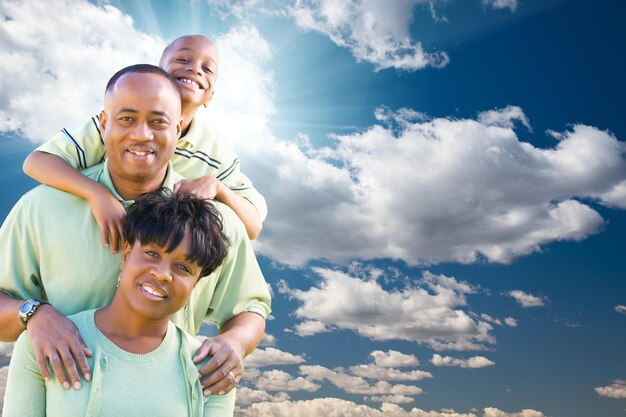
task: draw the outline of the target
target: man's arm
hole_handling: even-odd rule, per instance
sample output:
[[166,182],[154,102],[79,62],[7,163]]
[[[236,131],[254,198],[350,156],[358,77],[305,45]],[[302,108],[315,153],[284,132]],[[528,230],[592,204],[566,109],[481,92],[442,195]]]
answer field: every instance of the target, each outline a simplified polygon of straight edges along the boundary
[[15,299],[0,291],[0,341],[16,341],[19,336],[24,330],[24,326],[19,319],[18,310],[22,301],[24,301]]
[[243,358],[254,351],[263,337],[265,329],[265,319],[256,313],[242,312],[228,321],[221,327],[218,335],[205,340],[194,356],[194,362],[199,363],[209,355],[213,356],[199,371],[202,376],[209,375],[201,382],[206,396],[215,393],[222,395],[235,388],[243,374]]
[[[87,382],[92,379],[86,357],[91,355],[91,351],[87,348],[74,323],[48,304],[42,304],[28,321],[26,329],[34,350],[40,374],[46,380],[51,377],[46,363],[49,362],[58,379],[65,389],[69,389],[71,384],[76,390],[81,388],[78,368]],[[18,310],[23,300],[14,299],[0,291],[0,341],[15,341],[25,329],[18,315]]]

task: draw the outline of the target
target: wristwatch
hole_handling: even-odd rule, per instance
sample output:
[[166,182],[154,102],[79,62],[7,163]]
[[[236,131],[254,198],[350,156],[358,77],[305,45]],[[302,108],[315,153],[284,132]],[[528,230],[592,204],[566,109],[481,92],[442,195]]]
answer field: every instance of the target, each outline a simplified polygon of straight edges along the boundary
[[48,304],[48,303],[41,301],[33,299],[28,299],[23,301],[19,308],[19,316],[20,320],[26,328],[26,326],[28,321],[36,312],[39,307],[43,304]]

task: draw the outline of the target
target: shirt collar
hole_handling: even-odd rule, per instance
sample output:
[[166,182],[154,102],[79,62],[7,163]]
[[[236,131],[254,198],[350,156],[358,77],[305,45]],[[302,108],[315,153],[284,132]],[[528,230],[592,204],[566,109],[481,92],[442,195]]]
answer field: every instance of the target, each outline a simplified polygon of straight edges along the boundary
[[185,142],[192,147],[196,145],[202,136],[204,132],[202,125],[203,121],[207,119],[208,115],[207,110],[204,106],[199,107],[191,121],[190,125],[186,134],[180,138],[179,137],[179,142]]
[[[107,158],[102,165],[102,171],[98,179],[98,182],[105,186],[113,195],[117,199],[125,206],[132,204],[135,200],[123,200],[115,188],[109,172],[109,161]],[[166,174],[164,181],[161,187],[173,191],[175,184],[181,179],[177,173],[173,169],[171,162],[168,162]]]

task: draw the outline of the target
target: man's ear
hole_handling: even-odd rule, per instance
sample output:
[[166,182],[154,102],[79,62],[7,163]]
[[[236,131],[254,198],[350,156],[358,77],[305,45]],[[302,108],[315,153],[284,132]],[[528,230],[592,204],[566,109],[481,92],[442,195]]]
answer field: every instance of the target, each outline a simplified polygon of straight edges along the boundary
[[100,110],[102,111],[99,114],[99,123],[100,133],[104,135],[106,124],[108,117],[105,111],[104,110]]

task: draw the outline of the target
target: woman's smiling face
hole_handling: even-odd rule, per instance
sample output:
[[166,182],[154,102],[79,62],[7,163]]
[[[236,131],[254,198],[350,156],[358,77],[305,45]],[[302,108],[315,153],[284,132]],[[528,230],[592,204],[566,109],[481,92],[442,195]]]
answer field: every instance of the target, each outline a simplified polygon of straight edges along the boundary
[[188,300],[200,276],[201,266],[188,260],[191,249],[191,240],[188,230],[179,245],[172,252],[167,252],[166,248],[153,244],[143,244],[137,239],[133,245],[126,243],[122,256],[122,267],[119,291],[132,309],[147,318],[154,319],[166,318],[182,308]]

